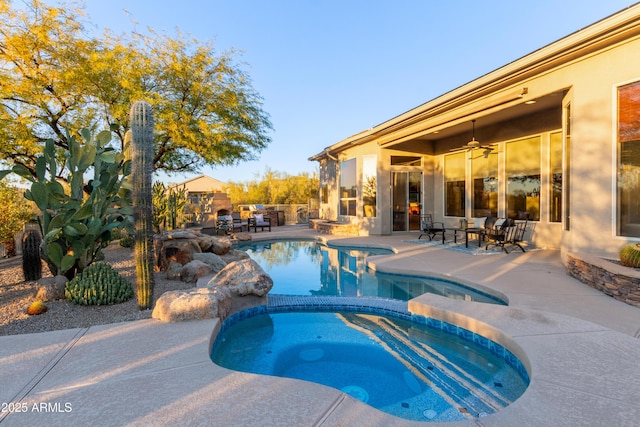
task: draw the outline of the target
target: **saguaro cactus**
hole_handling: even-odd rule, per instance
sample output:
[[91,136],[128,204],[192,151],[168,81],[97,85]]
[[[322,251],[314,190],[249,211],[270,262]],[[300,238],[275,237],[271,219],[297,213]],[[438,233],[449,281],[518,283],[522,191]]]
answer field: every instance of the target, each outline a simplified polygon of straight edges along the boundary
[[133,104],[130,111],[131,143],[129,148],[132,162],[131,179],[135,227],[135,254],[137,295],[138,305],[141,310],[151,308],[153,303],[153,289],[154,285],[153,264],[152,193],[152,186],[154,135],[154,119],[151,105],[143,101],[138,101]]

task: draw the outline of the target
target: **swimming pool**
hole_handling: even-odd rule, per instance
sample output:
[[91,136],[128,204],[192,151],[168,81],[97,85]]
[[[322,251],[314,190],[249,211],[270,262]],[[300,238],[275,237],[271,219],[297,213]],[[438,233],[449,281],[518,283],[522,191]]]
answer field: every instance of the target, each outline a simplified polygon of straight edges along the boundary
[[240,371],[305,380],[333,387],[380,410],[405,419],[420,421],[452,421],[477,418],[500,410],[516,400],[527,388],[529,381],[528,374],[518,359],[507,349],[470,331],[462,332],[454,325],[404,313],[391,315],[371,308],[365,309],[301,312],[273,310],[263,306],[235,314],[224,322],[212,347],[211,358],[217,365]]
[[431,293],[456,299],[506,305],[505,301],[495,296],[450,280],[440,278],[380,273],[370,270],[366,265],[366,258],[373,255],[385,255],[394,254],[390,249],[354,247],[339,247],[329,246],[316,241],[286,240],[252,242],[240,244],[237,248],[246,251],[265,271],[274,280],[274,286],[270,293],[286,295],[372,296],[397,299],[405,301],[426,293]]

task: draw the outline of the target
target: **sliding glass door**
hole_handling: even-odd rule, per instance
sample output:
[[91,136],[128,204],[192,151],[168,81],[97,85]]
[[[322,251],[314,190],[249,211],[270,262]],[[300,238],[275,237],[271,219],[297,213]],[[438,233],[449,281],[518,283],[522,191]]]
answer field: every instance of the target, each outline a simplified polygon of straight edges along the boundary
[[420,216],[422,208],[422,172],[392,172],[392,231],[407,231],[420,229]]

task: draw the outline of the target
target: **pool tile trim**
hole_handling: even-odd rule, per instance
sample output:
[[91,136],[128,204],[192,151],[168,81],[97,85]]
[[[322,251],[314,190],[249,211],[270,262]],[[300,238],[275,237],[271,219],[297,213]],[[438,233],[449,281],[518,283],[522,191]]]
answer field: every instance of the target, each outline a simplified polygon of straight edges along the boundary
[[510,366],[516,370],[526,382],[530,384],[530,377],[528,371],[518,357],[507,348],[485,337],[467,329],[445,321],[411,313],[408,309],[408,301],[370,297],[309,296],[268,295],[267,304],[254,307],[237,312],[227,318],[221,325],[218,334],[240,321],[260,314],[308,311],[354,311],[391,316],[419,324],[457,336],[464,340],[475,344],[503,359]]

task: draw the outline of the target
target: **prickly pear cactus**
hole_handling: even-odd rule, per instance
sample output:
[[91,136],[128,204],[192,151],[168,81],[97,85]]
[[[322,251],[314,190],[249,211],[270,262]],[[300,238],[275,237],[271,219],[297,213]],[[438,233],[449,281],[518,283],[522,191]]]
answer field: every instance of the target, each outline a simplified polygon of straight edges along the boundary
[[634,243],[623,246],[620,251],[619,254],[620,261],[623,265],[636,268],[640,268],[640,244]]
[[132,162],[131,179],[135,227],[135,243],[136,281],[138,305],[140,309],[151,309],[153,302],[154,273],[153,264],[153,243],[152,212],[153,207],[152,198],[152,183],[154,144],[154,119],[151,105],[143,101],[138,101],[133,104],[130,111],[131,143],[129,148]]
[[23,236],[22,243],[22,267],[25,281],[32,281],[39,280],[42,276],[42,265],[40,255],[40,250],[41,240],[40,233],[34,230],[27,230]]

